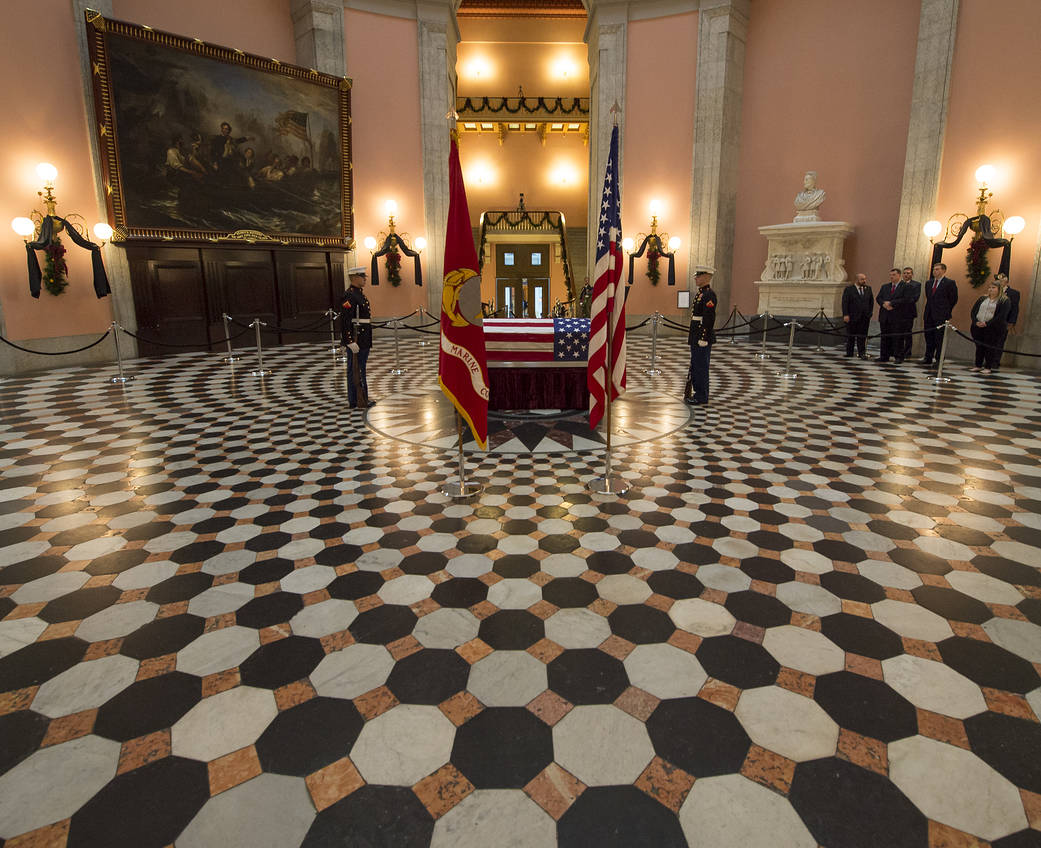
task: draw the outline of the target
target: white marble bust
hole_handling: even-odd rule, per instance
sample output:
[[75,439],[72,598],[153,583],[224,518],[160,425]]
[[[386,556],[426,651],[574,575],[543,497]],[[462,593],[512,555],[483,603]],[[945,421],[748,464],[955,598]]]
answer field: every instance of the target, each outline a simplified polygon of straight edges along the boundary
[[816,188],[816,171],[808,171],[804,177],[803,190],[796,195],[794,202],[796,214],[792,222],[796,223],[816,221],[820,220],[818,209],[824,201],[826,194],[824,190]]

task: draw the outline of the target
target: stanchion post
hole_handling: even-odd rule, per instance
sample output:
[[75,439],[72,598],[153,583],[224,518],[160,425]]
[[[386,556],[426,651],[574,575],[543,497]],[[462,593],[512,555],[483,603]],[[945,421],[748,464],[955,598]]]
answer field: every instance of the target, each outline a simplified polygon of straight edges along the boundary
[[394,333],[394,367],[388,372],[392,375],[401,375],[405,373],[406,369],[400,367],[399,356],[399,327],[400,323],[397,319],[393,319],[391,323]]
[[331,308],[324,313],[329,320],[330,344],[329,351],[335,354],[339,352],[339,345],[336,340],[334,323],[337,314],[336,311]]
[[[424,318],[427,314],[425,309],[422,305],[419,309],[419,325],[421,326],[425,323]],[[423,336],[423,332],[420,330],[420,335],[419,346],[425,347],[430,345],[430,342]]]
[[952,378],[943,376],[943,371],[948,343],[949,331],[956,328],[949,321],[945,321],[943,327],[944,331],[941,343],[937,372],[935,376],[928,378],[933,382],[938,384],[950,382]]
[[109,382],[117,384],[124,384],[134,379],[132,375],[128,376],[124,374],[121,352],[119,341],[119,332],[122,328],[114,320],[110,326],[114,341],[118,372],[118,374],[110,378]]
[[[820,326],[818,326],[817,337],[816,351],[820,352],[824,350],[821,339],[822,337]],[[818,318],[825,318],[824,309],[822,306],[811,321]]]
[[761,348],[759,352],[753,355],[754,358],[761,360],[765,360],[771,357],[766,351],[767,333],[768,320],[771,318],[769,312],[765,312],[759,316],[763,323],[762,333]]
[[736,344],[736,333],[732,331],[736,330],[736,323],[737,307],[734,306],[724,325],[721,329],[727,329],[731,322],[734,321],[735,326],[730,327],[731,333],[729,340],[729,344]]
[[225,339],[227,350],[226,355],[222,357],[221,361],[225,363],[233,363],[241,360],[241,357],[234,353],[231,343],[230,324],[229,326],[230,316],[226,313],[222,313],[222,317]]
[[786,324],[790,329],[786,360],[784,371],[777,371],[775,375],[784,379],[793,380],[798,376],[791,371],[791,358],[796,328],[800,326],[793,320]]
[[267,325],[255,318],[251,324],[255,329],[255,333],[257,360],[257,367],[249,373],[251,376],[260,377],[266,376],[272,373],[270,369],[265,369],[262,356],[262,349],[260,328]]
[[651,367],[644,372],[651,376],[658,376],[662,374],[662,370],[658,368],[656,362],[658,358],[656,352],[658,332],[659,321],[661,314],[656,310],[653,314],[651,320],[652,330],[651,363]]

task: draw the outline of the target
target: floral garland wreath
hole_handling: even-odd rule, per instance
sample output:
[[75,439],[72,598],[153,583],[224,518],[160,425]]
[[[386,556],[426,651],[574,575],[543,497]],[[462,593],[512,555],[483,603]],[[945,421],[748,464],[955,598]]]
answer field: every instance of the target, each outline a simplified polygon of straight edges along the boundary
[[978,288],[988,281],[991,275],[991,271],[987,256],[989,247],[982,235],[977,233],[967,249],[966,260],[967,273],[971,284],[974,288]]
[[395,245],[386,255],[385,265],[387,274],[387,280],[394,286],[400,285],[402,279],[400,274],[401,264],[401,255]]
[[647,275],[652,285],[657,285],[660,279],[660,273],[659,264],[660,254],[656,246],[653,243],[648,245],[647,262]]

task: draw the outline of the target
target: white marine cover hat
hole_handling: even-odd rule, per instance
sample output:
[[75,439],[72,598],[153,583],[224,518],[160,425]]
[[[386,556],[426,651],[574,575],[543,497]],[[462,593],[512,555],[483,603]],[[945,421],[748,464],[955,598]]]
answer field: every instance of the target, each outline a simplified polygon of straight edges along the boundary
[[364,266],[356,266],[348,269],[348,276],[352,276],[356,275],[367,276],[367,268]]
[[704,265],[696,265],[694,269],[695,275],[700,274],[705,274],[714,275],[715,270],[712,266]]

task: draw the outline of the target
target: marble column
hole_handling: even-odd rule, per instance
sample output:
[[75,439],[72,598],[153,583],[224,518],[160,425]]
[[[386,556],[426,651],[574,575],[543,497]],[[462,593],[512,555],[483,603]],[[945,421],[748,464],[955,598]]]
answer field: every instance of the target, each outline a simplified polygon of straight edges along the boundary
[[424,217],[427,246],[425,250],[425,281],[428,311],[435,315],[440,315],[446,228],[449,193],[448,181],[449,131],[454,125],[445,116],[454,109],[456,84],[456,46],[460,38],[452,3],[441,0],[420,0],[417,4],[417,16],[424,200]]
[[326,0],[292,0],[290,8],[296,48],[296,64],[335,76],[345,76],[345,59],[343,3]]
[[894,255],[894,266],[913,266],[917,279],[924,282],[930,275],[931,246],[922,232],[923,224],[934,218],[938,195],[957,21],[959,0],[921,0],[910,119]]
[[703,0],[699,11],[696,77],[696,94],[692,178],[692,217],[689,238],[689,269],[698,264],[707,264],[717,268],[712,287],[720,298],[716,314],[725,315],[729,312],[736,212],[744,63],[750,0]]
[[[1020,351],[1037,356],[1041,354],[1041,224],[1039,224],[1034,241],[1034,251],[1032,271],[1029,280],[1017,279],[1010,280],[1013,286],[1019,291],[1025,309],[1021,309],[1017,324],[1018,335],[1010,335],[1006,347],[1011,351]],[[1005,361],[1015,366],[1032,370],[1041,370],[1041,359],[1026,356],[1014,357],[1006,356]],[[1029,243],[1023,232],[1013,243],[1013,250],[1029,249]]]
[[586,264],[592,281],[595,258],[596,227],[600,214],[600,202],[615,115],[610,111],[616,102],[622,111],[617,114],[619,129],[619,191],[624,185],[624,148],[628,4],[608,3],[590,0],[588,20],[584,38],[587,44],[590,80],[590,142],[588,189],[588,232],[595,237],[586,239]]

